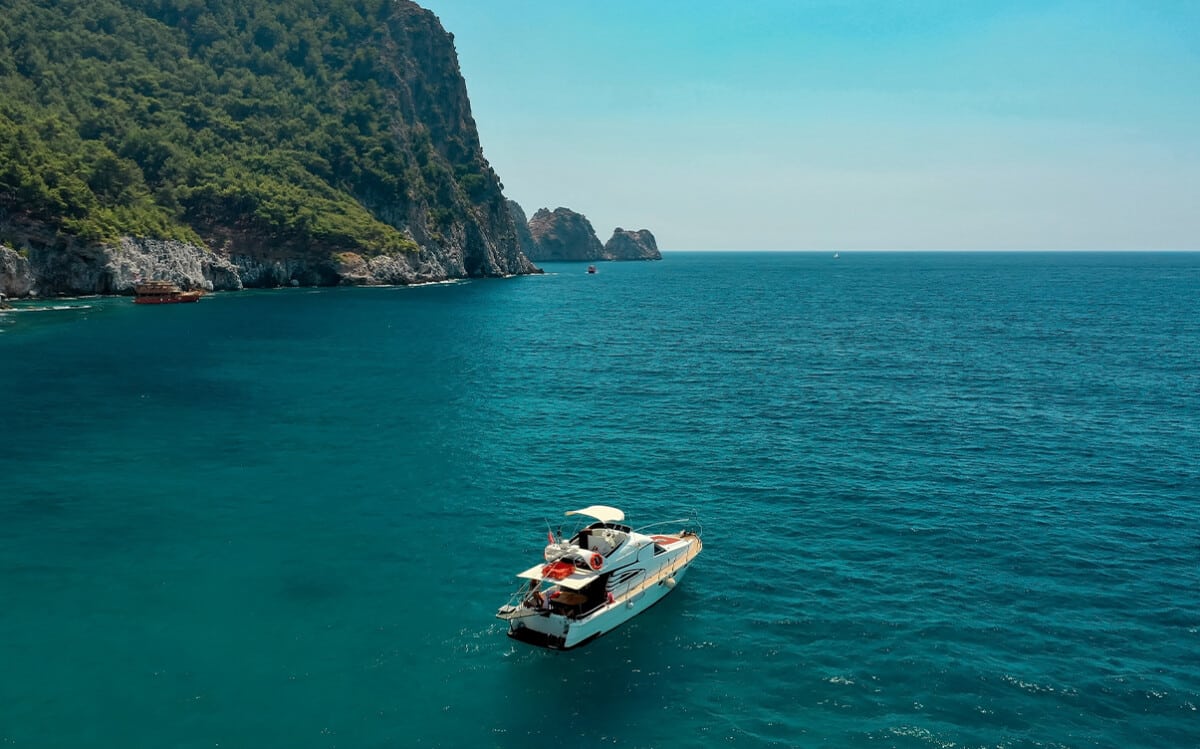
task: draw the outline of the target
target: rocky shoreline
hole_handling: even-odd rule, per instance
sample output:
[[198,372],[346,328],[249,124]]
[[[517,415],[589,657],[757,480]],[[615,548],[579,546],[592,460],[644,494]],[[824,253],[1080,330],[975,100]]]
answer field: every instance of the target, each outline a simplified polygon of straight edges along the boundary
[[[109,134],[76,132],[77,142],[36,152],[71,171],[83,152],[109,153],[132,185],[189,195],[182,203],[159,206],[175,226],[151,228],[98,219],[131,210],[132,191],[105,193],[103,174],[87,172],[68,200],[48,185],[64,176],[39,177],[38,164],[17,164],[0,178],[0,292],[12,298],[132,293],[136,279],[168,280],[185,289],[230,290],[252,287],[416,284],[463,278],[503,277],[541,272],[521,251],[498,176],[484,157],[452,38],[434,14],[410,0],[395,0],[377,17],[363,18],[351,7],[326,29],[329,45],[359,33],[364,63],[354,76],[315,61],[280,61],[281,72],[252,71],[279,92],[286,115],[296,123],[311,115],[327,120],[333,134],[297,158],[298,142],[269,132],[238,146],[258,155],[246,163],[231,160],[227,176],[162,176],[144,152],[124,156],[122,141]],[[168,10],[128,8],[129,17],[172,28],[177,35],[154,40],[145,54],[171,54],[172,40],[189,39],[193,29]],[[136,132],[159,151],[187,155],[181,133],[154,130],[154,122],[113,114],[123,131]],[[204,88],[187,96],[209,100],[205,115],[235,122],[263,114]],[[164,102],[180,107],[179,91],[193,91],[186,71],[160,71],[149,58],[133,62],[163,75]],[[334,75],[340,95],[334,101],[308,90],[306,99],[289,98],[293,82]],[[346,100],[377,95],[387,104],[373,109],[355,103],[358,121],[346,124]],[[68,9],[53,7],[42,20],[53,27],[74,24]],[[232,26],[213,31],[234,46],[245,42],[244,29]],[[371,156],[340,148],[343,143],[376,143]],[[107,34],[141,52],[123,25]],[[269,3],[248,3],[246,13],[275,15]],[[91,232],[81,232],[69,217],[89,216]],[[242,136],[235,133],[211,148],[219,151]],[[195,65],[226,64],[201,54]],[[154,215],[153,206],[139,205],[139,215]],[[80,96],[110,98],[114,95],[88,91]],[[159,238],[120,237],[145,232]],[[202,149],[191,157],[212,156]]]
[[[219,253],[191,243],[169,240],[124,238],[114,245],[82,245],[48,249],[24,248],[20,251],[0,244],[0,292],[10,299],[97,295],[132,295],[137,281],[151,279],[171,281],[182,288],[218,291],[295,286],[348,286],[411,285],[447,281],[469,276],[462,268],[447,267],[444,257],[426,250],[368,257],[349,252],[313,259],[293,256],[272,257],[246,253]],[[528,260],[518,273],[540,273]],[[491,276],[506,277],[517,273],[492,272]]]

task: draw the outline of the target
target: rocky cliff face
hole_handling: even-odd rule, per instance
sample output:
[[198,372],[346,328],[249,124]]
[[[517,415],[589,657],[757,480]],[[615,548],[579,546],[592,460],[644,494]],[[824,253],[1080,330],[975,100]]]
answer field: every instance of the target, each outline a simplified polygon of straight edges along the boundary
[[662,256],[657,247],[655,239],[652,233],[645,229],[633,231],[616,228],[613,235],[605,245],[604,250],[607,259],[616,260],[661,260]]
[[604,249],[592,225],[585,216],[560,206],[552,212],[545,208],[539,209],[529,221],[528,226],[534,244],[530,258],[536,262],[551,261],[587,261],[604,259]]
[[522,207],[516,201],[509,199],[507,203],[510,215],[513,221],[519,247],[524,254],[531,259],[537,254],[536,244],[528,225],[528,220]]
[[443,28],[435,15],[407,0],[396,1],[382,46],[387,74],[383,82],[395,90],[398,113],[396,138],[407,148],[414,164],[440,160],[444,166],[434,185],[434,202],[410,192],[406,202],[373,206],[369,193],[359,197],[390,224],[407,230],[421,248],[417,254],[408,253],[377,262],[373,273],[389,279],[436,280],[440,277],[501,276],[537,272],[522,250],[498,177],[484,158],[452,37]]
[[0,293],[14,297],[22,297],[28,295],[35,281],[28,259],[11,248],[0,245]]
[[126,238],[112,245],[89,244],[63,238],[62,243],[46,246],[24,247],[21,253],[0,245],[0,292],[12,297],[87,294],[129,294],[139,279],[159,279],[171,281],[186,289],[227,290],[243,288],[238,267],[228,260],[196,245],[177,241]]
[[[517,229],[497,176],[483,156],[453,41],[434,14],[407,0],[393,0],[379,22],[361,70],[362,84],[382,89],[388,102],[393,154],[399,190],[368,179],[344,178],[340,187],[374,219],[398,230],[409,246],[401,251],[364,248],[335,234],[295,234],[253,219],[233,196],[228,205],[207,206],[201,215],[185,214],[185,221],[200,239],[200,243],[148,238],[126,238],[100,242],[83,240],[22,206],[10,193],[0,197],[0,229],[7,245],[0,248],[0,291],[10,296],[107,293],[130,293],[135,278],[163,278],[187,288],[238,289],[247,286],[366,284],[406,284],[467,277],[498,277],[539,272],[521,250]],[[348,154],[341,168],[349,176],[357,173],[353,158],[371,158],[370,154]],[[357,81],[339,82],[349,97]],[[179,33],[190,34],[190,27],[177,20]],[[171,17],[154,20],[171,25]]]

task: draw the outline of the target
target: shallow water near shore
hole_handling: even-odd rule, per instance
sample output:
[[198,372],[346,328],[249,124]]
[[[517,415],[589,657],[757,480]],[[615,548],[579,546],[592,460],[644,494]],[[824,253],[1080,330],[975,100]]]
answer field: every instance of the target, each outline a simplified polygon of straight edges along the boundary
[[[213,294],[192,305],[137,307],[127,298],[87,299],[88,310],[0,316],[0,675],[0,747],[207,747],[608,746],[1183,747],[1200,746],[1200,253],[829,253],[669,253],[661,263],[552,264],[545,276],[411,288],[303,289]],[[698,513],[706,548],[678,590],[632,622],[579,650],[553,654],[510,641],[494,616],[565,511],[597,502],[624,508],[633,526]]]

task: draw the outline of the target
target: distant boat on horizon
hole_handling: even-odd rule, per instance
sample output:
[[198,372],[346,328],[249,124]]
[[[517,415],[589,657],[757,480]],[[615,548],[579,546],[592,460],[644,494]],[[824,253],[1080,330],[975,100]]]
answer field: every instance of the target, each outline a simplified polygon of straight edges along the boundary
[[840,257],[840,253],[836,251],[835,251],[834,255],[834,259],[838,259]]

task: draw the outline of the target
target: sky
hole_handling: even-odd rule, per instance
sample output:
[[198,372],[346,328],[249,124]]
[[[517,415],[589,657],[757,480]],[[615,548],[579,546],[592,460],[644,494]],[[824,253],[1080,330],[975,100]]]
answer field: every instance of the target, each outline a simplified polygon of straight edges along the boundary
[[652,230],[661,249],[1200,249],[1200,0],[1081,1],[901,0],[872,2],[843,0],[421,0],[453,35],[486,157],[500,175],[506,194],[531,214],[539,208],[564,206],[588,216],[603,243],[616,227]]

